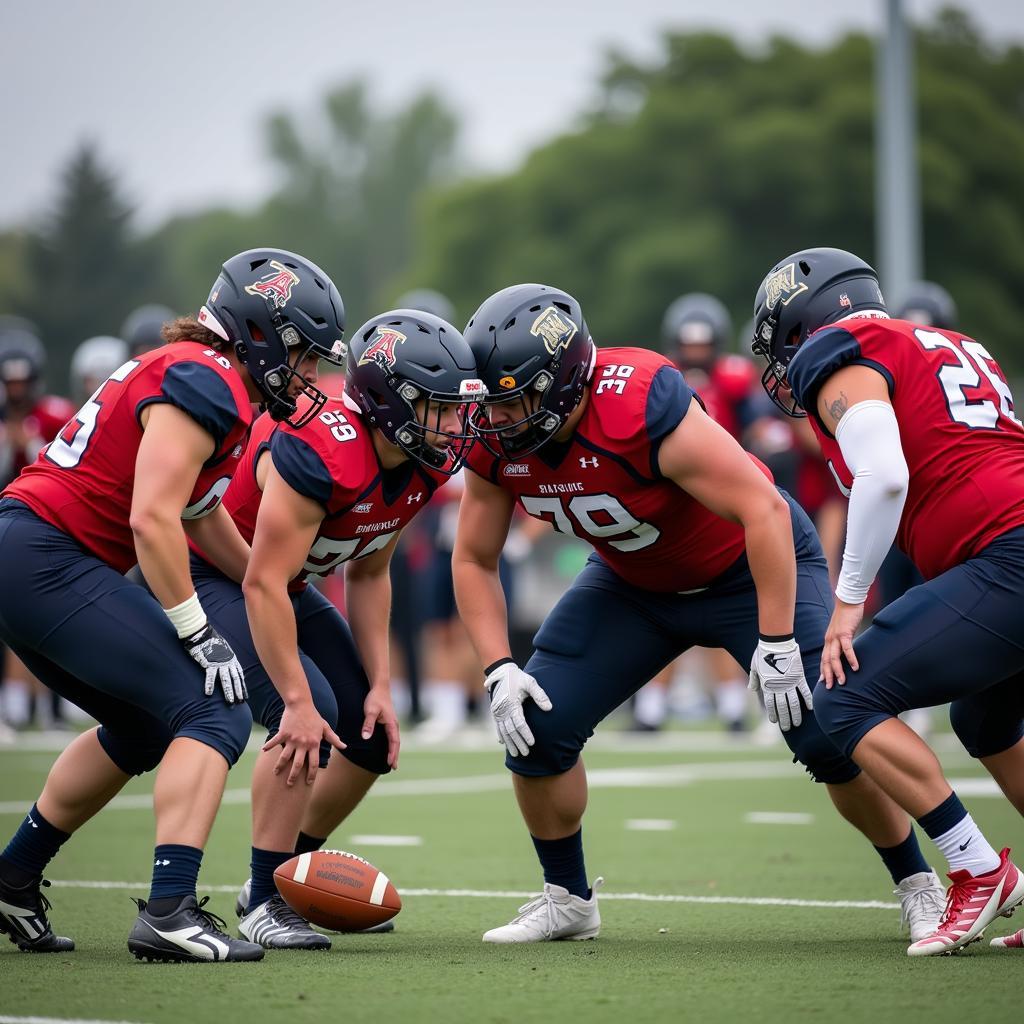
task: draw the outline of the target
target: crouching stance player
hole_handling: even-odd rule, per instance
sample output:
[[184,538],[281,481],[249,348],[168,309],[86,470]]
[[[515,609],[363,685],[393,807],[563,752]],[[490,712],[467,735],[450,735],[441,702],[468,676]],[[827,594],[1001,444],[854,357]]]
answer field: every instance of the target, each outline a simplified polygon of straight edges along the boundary
[[[381,775],[398,765],[399,729],[391,701],[388,654],[390,595],[389,561],[401,530],[425,506],[433,491],[459,468],[472,440],[467,427],[467,405],[482,395],[471,351],[458,330],[431,314],[402,309],[375,317],[359,330],[348,346],[344,398],[328,400],[298,427],[263,417],[256,423],[240,469],[223,500],[244,537],[253,545],[243,586],[198,560],[194,564],[198,592],[245,667],[253,715],[272,735],[257,760],[252,783],[253,837],[250,876],[238,901],[241,935],[268,948],[327,949],[331,941],[291,910],[276,892],[273,871],[297,852],[318,849]],[[349,623],[307,579],[328,574],[345,562]],[[343,756],[330,758],[332,744]]]
[[[770,395],[790,415],[805,410],[834,476],[849,496],[847,538],[835,609],[825,640],[815,704],[820,723],[841,750],[919,822],[949,862],[952,883],[940,927],[907,949],[912,956],[950,953],[979,938],[986,927],[1024,899],[1024,874],[988,843],[944,777],[940,765],[926,744],[897,717],[902,711],[952,702],[951,723],[969,753],[980,759],[1018,810],[1024,813],[1024,632],[1020,623],[1024,589],[1024,432],[1001,369],[983,345],[957,332],[889,318],[874,270],[860,258],[841,250],[822,248],[797,252],[772,268],[756,297],[754,351],[769,360],[763,379]],[[894,538],[928,581],[887,606],[854,644],[869,588]],[[992,944],[1020,948],[1022,932]]]
[[[485,668],[492,714],[505,747],[519,805],[543,868],[545,889],[512,923],[485,933],[485,942],[522,942],[596,937],[600,923],[595,892],[588,886],[580,830],[588,792],[580,751],[599,722],[669,662],[693,645],[725,649],[750,668],[751,684],[762,690],[771,721],[779,721],[792,752],[826,786],[839,812],[872,841],[899,887],[904,914],[918,932],[935,926],[943,892],[921,855],[907,816],[825,738],[813,716],[805,672],[816,672],[830,609],[827,567],[808,517],[774,487],[768,475],[698,404],[680,372],[662,356],[635,347],[596,350],[578,304],[571,296],[543,285],[521,285],[503,290],[484,302],[466,330],[488,397],[473,419],[480,442],[471,453],[453,566],[460,609]],[[536,651],[523,671],[510,658],[505,605],[495,569],[516,500],[529,513],[592,543],[596,553],[534,637]]]
[[[226,262],[198,319],[182,318],[164,326],[165,345],[118,367],[0,500],[0,635],[39,679],[102,723],[74,740],[54,763],[41,796],[0,857],[0,926],[23,950],[62,952],[73,948],[72,940],[54,935],[47,920],[41,873],[66,839],[122,789],[130,777],[160,766],[155,783],[156,845],[149,901],[142,902],[127,945],[138,958],[190,961],[259,960],[262,947],[230,938],[195,895],[203,849],[220,801],[228,769],[239,758],[252,728],[242,671],[231,647],[208,618],[190,577],[187,536],[240,577],[249,550],[219,502],[244,450],[254,401],[277,402],[300,389],[319,335],[339,336],[329,295],[338,293],[315,266],[289,252],[269,249],[245,252]],[[229,300],[236,314],[210,330],[211,311]],[[138,562],[149,589],[128,581],[122,573]]]

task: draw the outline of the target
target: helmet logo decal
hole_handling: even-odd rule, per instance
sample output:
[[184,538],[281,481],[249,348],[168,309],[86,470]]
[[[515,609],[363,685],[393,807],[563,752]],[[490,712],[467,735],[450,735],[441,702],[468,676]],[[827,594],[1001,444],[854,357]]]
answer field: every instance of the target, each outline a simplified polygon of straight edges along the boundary
[[766,291],[766,305],[771,310],[781,300],[781,305],[788,305],[793,298],[809,289],[805,282],[796,283],[796,263],[792,262],[773,273],[766,279],[764,284]]
[[246,292],[253,295],[261,295],[273,304],[275,308],[279,309],[283,308],[291,298],[292,289],[301,279],[291,270],[278,261],[272,260],[268,263],[273,269],[272,273],[266,275],[253,284],[245,287]]
[[578,329],[574,323],[564,317],[562,313],[553,306],[549,306],[537,317],[532,326],[530,332],[534,336],[542,338],[546,348],[551,355],[556,355],[559,350],[567,348]]
[[395,350],[398,343],[404,343],[407,339],[407,335],[388,327],[380,326],[376,328],[377,336],[360,357],[357,365],[365,365],[372,362],[376,362],[386,369],[394,368],[396,360]]
[[506,390],[510,390],[516,388],[516,381],[514,377],[509,375],[507,375],[500,378],[499,382],[499,387]]

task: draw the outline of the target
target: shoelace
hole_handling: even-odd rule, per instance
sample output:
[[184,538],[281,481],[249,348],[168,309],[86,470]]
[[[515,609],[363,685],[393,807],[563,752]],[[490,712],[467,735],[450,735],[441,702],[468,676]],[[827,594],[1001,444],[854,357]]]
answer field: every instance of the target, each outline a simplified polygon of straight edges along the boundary
[[512,923],[518,923],[529,917],[543,905],[545,909],[547,921],[547,935],[553,934],[557,924],[554,903],[546,893],[542,893],[519,908],[519,913]]
[[212,912],[204,909],[210,898],[209,896],[204,896],[198,903],[196,907],[190,909],[189,913],[192,919],[198,923],[206,930],[211,931],[230,939],[226,932],[227,925],[225,920]]
[[288,905],[280,895],[271,898],[268,913],[278,922],[287,927],[297,927],[310,930],[309,922]]
[[971,886],[961,883],[955,883],[950,886],[947,896],[944,914],[939,925],[939,931],[950,927],[954,919],[964,907],[970,898],[971,894]]
[[921,914],[936,913],[940,918],[944,916],[947,903],[945,895],[941,896],[932,887],[915,890],[906,894],[906,898],[901,907],[901,926],[909,925],[912,914],[917,908]]

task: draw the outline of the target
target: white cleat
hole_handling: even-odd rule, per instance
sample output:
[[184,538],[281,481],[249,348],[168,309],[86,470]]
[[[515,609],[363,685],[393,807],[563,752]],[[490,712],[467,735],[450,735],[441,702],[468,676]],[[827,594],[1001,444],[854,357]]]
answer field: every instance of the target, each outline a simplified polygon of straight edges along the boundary
[[600,876],[593,883],[590,900],[570,894],[564,887],[546,883],[543,892],[520,908],[518,916],[508,924],[488,931],[483,936],[483,942],[506,944],[566,940],[588,940],[598,937],[601,922],[598,907],[597,894],[604,881]]
[[276,895],[241,918],[238,925],[239,933],[246,939],[267,949],[288,949],[327,950],[331,948],[330,938],[314,930],[309,923],[284,902],[280,895]]
[[901,913],[900,926],[909,928],[911,942],[917,942],[936,932],[946,908],[946,892],[934,870],[916,873],[902,880],[893,892],[900,898]]
[[1021,929],[1010,935],[993,938],[990,943],[991,946],[1007,949],[1024,949],[1024,929]]

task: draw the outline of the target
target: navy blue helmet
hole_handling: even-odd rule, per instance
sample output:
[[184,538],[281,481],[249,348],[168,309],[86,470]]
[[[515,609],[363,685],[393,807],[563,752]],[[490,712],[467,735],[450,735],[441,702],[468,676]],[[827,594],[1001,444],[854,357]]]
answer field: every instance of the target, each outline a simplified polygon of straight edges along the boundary
[[[532,452],[556,434],[581,401],[595,364],[596,350],[578,301],[564,291],[542,284],[522,284],[503,289],[486,300],[471,318],[465,333],[475,357],[479,374],[488,396],[474,411],[470,420],[477,435],[486,448],[497,457],[514,461]],[[487,416],[487,404],[519,401],[522,415],[514,424],[494,427]]]
[[894,314],[897,318],[937,328],[941,330],[955,330],[958,320],[958,312],[956,304],[947,290],[934,282],[918,281],[911,285],[901,306]]
[[762,376],[762,384],[772,401],[786,414],[795,418],[804,416],[788,387],[786,376],[788,365],[800,345],[812,333],[847,316],[868,310],[886,311],[875,269],[854,254],[835,248],[812,248],[794,253],[775,265],[760,285],[754,304],[754,335],[751,346],[753,353],[764,358],[768,364]]
[[[366,419],[389,441],[415,460],[436,471],[450,476],[459,470],[475,439],[468,422],[470,407],[485,394],[472,353],[462,334],[447,321],[423,311],[399,308],[371,318],[350,338],[345,375],[345,395],[356,403]],[[458,406],[461,430],[442,431],[441,417],[445,407]]]
[[[325,394],[297,371],[302,362],[311,354],[341,368],[345,360],[343,300],[333,282],[317,265],[299,255],[279,249],[264,248],[245,251],[226,261],[198,318],[200,323],[234,346],[234,350],[264,398],[267,410],[275,420],[284,420],[297,427],[309,422],[319,413],[327,399]],[[296,378],[302,381],[301,391],[311,399],[308,408],[296,419],[297,395],[289,395],[289,386]]]

